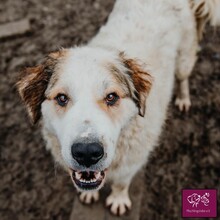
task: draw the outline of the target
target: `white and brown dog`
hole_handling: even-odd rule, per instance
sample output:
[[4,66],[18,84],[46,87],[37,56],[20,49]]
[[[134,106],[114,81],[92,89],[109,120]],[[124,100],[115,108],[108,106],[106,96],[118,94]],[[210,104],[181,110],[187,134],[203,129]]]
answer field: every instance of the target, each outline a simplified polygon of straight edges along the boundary
[[175,74],[179,81],[180,87],[176,102],[181,110],[188,110],[190,106],[188,79],[196,60],[198,37],[207,21],[211,21],[214,24],[220,23],[220,5],[219,0],[156,0],[117,0],[114,9],[109,18],[107,24],[103,26],[99,32],[88,44],[84,46],[65,49],[49,54],[44,63],[35,67],[25,69],[18,83],[18,90],[32,120],[35,124],[42,117],[42,128],[47,147],[52,153],[55,159],[70,173],[73,183],[81,193],[80,200],[87,203],[98,199],[98,191],[108,179],[112,184],[112,191],[106,201],[112,213],[121,215],[125,213],[127,208],[131,208],[128,190],[131,179],[146,162],[149,154],[157,143],[166,115],[167,107],[172,95]]

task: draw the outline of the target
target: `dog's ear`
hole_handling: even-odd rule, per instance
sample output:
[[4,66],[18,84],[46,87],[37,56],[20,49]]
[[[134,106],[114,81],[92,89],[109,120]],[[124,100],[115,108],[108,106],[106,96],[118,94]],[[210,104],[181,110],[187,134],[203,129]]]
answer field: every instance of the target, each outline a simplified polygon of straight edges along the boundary
[[21,73],[19,79],[17,83],[17,88],[22,100],[24,103],[26,107],[31,120],[34,124],[40,119],[41,115],[41,105],[42,103],[45,99],[45,92],[46,90],[51,77],[54,72],[55,67],[60,57],[63,56],[64,50],[62,50],[55,52],[51,53],[48,55],[43,63],[37,66],[24,69]]
[[135,90],[132,97],[137,106],[139,110],[139,115],[143,117],[144,117],[145,113],[146,103],[146,99],[150,91],[152,84],[153,79],[151,75],[146,71],[143,68],[138,62],[138,61],[133,59],[129,59],[125,57],[124,53],[120,53],[120,57],[122,58],[124,65],[125,66],[127,70],[127,75],[128,73],[133,83]]

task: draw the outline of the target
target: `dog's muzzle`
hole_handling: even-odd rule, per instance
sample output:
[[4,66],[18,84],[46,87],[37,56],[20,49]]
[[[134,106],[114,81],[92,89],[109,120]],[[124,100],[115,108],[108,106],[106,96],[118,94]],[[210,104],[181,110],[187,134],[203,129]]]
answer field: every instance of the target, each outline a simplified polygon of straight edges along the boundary
[[71,171],[71,177],[76,187],[81,190],[94,190],[99,188],[103,185],[106,171],[97,171],[93,169],[89,170],[89,168],[98,163],[104,155],[104,150],[102,144],[98,142],[86,143],[81,143],[77,142],[79,143],[74,143],[71,148],[71,151],[73,159],[83,168],[79,170],[70,169]]

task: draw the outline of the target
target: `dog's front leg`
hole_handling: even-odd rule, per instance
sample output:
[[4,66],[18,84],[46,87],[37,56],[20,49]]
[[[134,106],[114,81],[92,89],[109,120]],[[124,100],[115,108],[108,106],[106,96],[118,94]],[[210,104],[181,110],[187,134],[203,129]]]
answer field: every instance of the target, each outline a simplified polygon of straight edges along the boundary
[[126,211],[130,210],[131,208],[131,201],[128,194],[129,184],[113,184],[111,188],[112,188],[112,190],[111,194],[107,197],[106,202],[106,206],[110,208],[111,213],[115,214],[113,215],[118,215],[120,216],[126,213]]
[[185,109],[186,113],[189,109],[191,105],[190,96],[189,87],[189,83],[188,78],[185,79],[179,82],[179,93],[175,101],[175,105],[178,106],[180,111],[184,111]]

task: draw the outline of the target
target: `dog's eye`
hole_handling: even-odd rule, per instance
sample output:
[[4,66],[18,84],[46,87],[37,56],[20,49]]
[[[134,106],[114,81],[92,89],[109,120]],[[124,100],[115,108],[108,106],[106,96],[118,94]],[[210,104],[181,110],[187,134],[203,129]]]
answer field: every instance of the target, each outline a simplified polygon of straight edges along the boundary
[[66,106],[69,100],[67,96],[64,94],[58,94],[55,99],[57,101],[58,105],[62,106],[62,107]]
[[111,93],[107,95],[105,99],[105,100],[107,104],[107,105],[111,106],[115,104],[119,98],[119,96],[115,93]]

